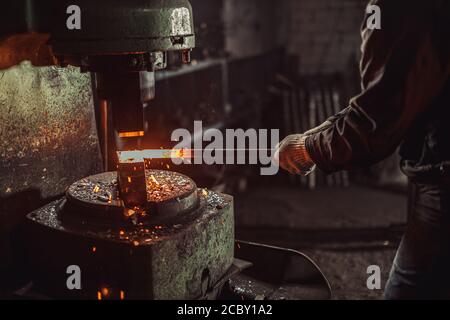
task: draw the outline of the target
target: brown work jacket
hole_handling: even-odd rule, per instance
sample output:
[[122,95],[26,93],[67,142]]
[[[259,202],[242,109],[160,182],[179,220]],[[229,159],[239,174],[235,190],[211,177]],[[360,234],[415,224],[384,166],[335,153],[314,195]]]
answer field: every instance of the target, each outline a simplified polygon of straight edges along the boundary
[[381,8],[381,29],[368,29],[366,22],[370,14],[368,14],[362,28],[362,55],[360,66],[362,85],[362,92],[351,100],[348,107],[330,119],[331,124],[307,138],[306,147],[312,158],[319,168],[329,173],[341,170],[368,166],[383,159],[395,151],[400,144],[401,166],[403,171],[412,178],[437,179],[445,178],[450,180],[450,62],[450,0],[426,0],[421,1],[401,0],[380,0],[371,2]]

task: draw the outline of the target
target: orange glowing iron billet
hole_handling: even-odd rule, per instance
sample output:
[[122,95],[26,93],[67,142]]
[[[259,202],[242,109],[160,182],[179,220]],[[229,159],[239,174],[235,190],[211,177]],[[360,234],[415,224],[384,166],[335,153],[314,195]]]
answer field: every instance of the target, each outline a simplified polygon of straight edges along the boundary
[[193,157],[193,152],[189,149],[147,149],[145,150],[122,151],[118,151],[117,154],[119,159],[119,163],[135,163],[144,162],[145,159],[189,159]]
[[[168,150],[162,149],[149,149],[145,150],[119,151],[117,153],[118,157],[117,172],[120,197],[127,208],[141,207],[145,207],[147,202],[147,191],[146,170],[150,160],[155,159],[184,159],[191,158],[192,154],[191,150],[179,149],[172,149]],[[151,174],[150,179],[152,185],[159,187],[159,183],[155,177]],[[125,216],[133,216],[133,214],[129,215],[127,211]]]

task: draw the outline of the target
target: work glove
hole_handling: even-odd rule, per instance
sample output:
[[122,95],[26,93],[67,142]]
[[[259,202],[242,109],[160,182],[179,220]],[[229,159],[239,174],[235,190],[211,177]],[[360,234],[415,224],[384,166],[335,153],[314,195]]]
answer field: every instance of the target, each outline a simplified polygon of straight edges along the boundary
[[275,163],[292,174],[302,175],[305,176],[314,170],[315,166],[306,149],[305,144],[307,136],[303,134],[294,134],[288,136],[282,141],[277,145],[276,150],[274,155],[274,159]]
[[309,155],[305,145],[306,139],[307,137],[318,133],[332,126],[332,121],[328,120],[319,126],[310,130],[303,134],[295,134],[287,136],[284,140],[277,145],[275,154],[274,155],[274,162],[284,169],[291,173],[305,176],[314,171],[316,166],[315,164]]

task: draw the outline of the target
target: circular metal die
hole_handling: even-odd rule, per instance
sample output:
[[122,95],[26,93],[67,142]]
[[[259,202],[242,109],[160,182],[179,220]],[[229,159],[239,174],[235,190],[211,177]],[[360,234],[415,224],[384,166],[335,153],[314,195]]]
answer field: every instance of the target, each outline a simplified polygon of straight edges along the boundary
[[[196,183],[193,180],[184,175],[175,172],[156,170],[145,170],[145,176],[146,200],[145,207],[126,207],[119,195],[119,190],[117,178],[117,172],[108,172],[88,177],[80,180],[71,185],[66,192],[67,202],[65,209],[68,213],[78,215],[87,215],[91,218],[95,218],[110,221],[123,222],[135,217],[139,222],[146,223],[162,223],[172,221],[183,216],[182,214],[195,210],[199,202]],[[138,191],[135,196],[141,196]],[[142,182],[143,177],[139,177]],[[139,198],[138,201],[143,200]]]

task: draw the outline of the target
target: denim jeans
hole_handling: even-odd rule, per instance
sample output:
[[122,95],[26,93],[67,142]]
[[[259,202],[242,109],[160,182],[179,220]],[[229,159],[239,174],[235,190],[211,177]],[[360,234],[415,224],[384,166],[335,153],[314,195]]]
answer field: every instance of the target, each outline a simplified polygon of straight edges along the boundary
[[450,299],[450,185],[440,185],[411,183],[409,194],[408,224],[395,258],[388,282],[385,289],[385,299],[396,300],[403,299]]

